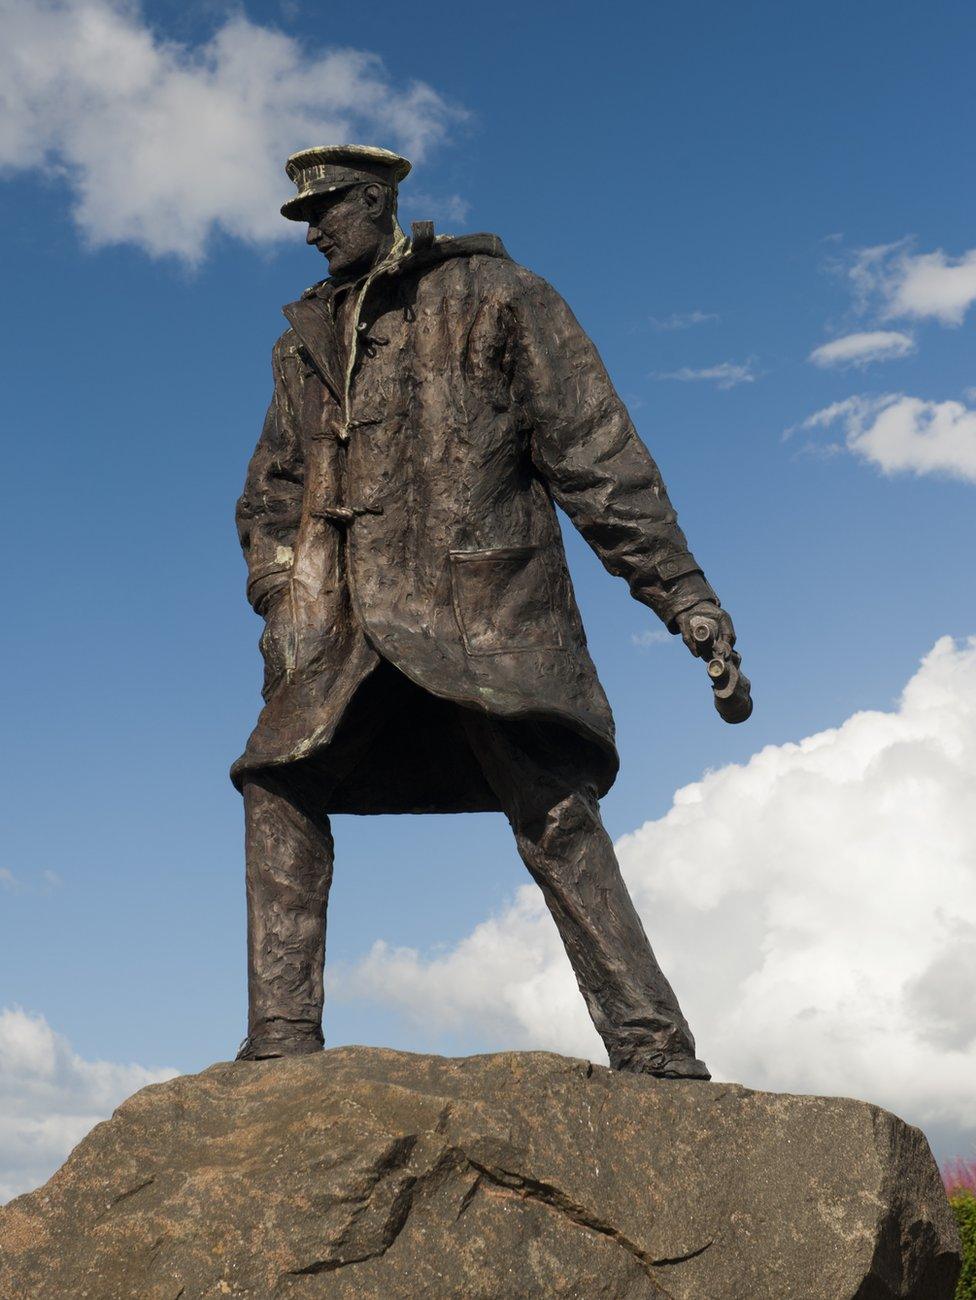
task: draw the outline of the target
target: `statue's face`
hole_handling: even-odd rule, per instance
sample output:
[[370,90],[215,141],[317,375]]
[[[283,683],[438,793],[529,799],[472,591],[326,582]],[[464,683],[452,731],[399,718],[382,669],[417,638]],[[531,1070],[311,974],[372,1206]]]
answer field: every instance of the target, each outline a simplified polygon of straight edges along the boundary
[[309,213],[307,243],[316,247],[328,260],[330,274],[334,277],[347,277],[370,270],[388,238],[389,220],[384,220],[389,207],[382,187],[377,185],[357,185],[333,195],[325,195]]

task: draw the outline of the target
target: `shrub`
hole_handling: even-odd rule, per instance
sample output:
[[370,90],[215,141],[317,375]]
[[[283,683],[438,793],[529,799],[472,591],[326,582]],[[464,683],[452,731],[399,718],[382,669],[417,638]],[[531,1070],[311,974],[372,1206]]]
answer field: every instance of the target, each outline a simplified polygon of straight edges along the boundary
[[962,1242],[962,1268],[956,1292],[956,1300],[976,1300],[976,1194],[967,1189],[950,1192],[949,1200],[956,1218]]
[[976,1160],[957,1159],[948,1162],[943,1166],[942,1175],[951,1206],[956,1218],[962,1243],[962,1269],[956,1293],[956,1300],[976,1300]]

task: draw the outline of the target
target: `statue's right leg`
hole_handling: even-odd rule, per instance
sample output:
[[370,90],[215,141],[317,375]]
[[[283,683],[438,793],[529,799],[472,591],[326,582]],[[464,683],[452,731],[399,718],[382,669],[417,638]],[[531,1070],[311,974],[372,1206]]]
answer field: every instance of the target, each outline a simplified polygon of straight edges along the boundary
[[264,775],[248,777],[244,785],[248,951],[248,1034],[238,1054],[239,1061],[311,1053],[322,1049],[323,972],[327,904],[333,869],[333,843],[328,816],[301,805],[286,785]]

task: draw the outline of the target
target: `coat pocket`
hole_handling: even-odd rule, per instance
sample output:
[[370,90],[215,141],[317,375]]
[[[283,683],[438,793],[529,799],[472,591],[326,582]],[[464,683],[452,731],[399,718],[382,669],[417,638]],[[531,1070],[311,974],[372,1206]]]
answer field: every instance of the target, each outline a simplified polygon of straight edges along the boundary
[[525,651],[562,649],[562,639],[553,601],[547,553],[540,547],[522,546],[475,551],[452,551],[450,557],[454,608],[467,653],[474,656]]

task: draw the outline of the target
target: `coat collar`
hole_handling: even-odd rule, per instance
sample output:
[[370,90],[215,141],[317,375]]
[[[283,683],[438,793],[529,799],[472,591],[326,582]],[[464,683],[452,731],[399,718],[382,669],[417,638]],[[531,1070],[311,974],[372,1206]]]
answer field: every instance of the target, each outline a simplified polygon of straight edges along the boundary
[[493,234],[479,233],[459,237],[441,236],[425,247],[417,248],[406,238],[394,244],[388,257],[357,285],[326,279],[306,290],[300,299],[284,306],[282,311],[335,399],[342,404],[345,384],[337,369],[338,358],[334,346],[334,331],[330,303],[337,289],[349,287],[352,292],[360,291],[365,281],[367,294],[374,283],[387,277],[416,273],[421,274],[435,265],[453,258],[484,255],[510,259],[501,239]]
[[[397,241],[384,261],[366,276],[353,284],[328,278],[315,283],[303,292],[300,301],[315,299],[329,301],[339,289],[355,288],[367,279],[379,279],[383,275],[397,275],[412,271],[425,270],[434,265],[455,257],[482,255],[511,259],[499,236],[489,233],[477,233],[463,236],[440,236],[421,247],[415,247],[414,242],[407,238]],[[288,304],[283,310],[287,315],[288,308],[296,304]]]

